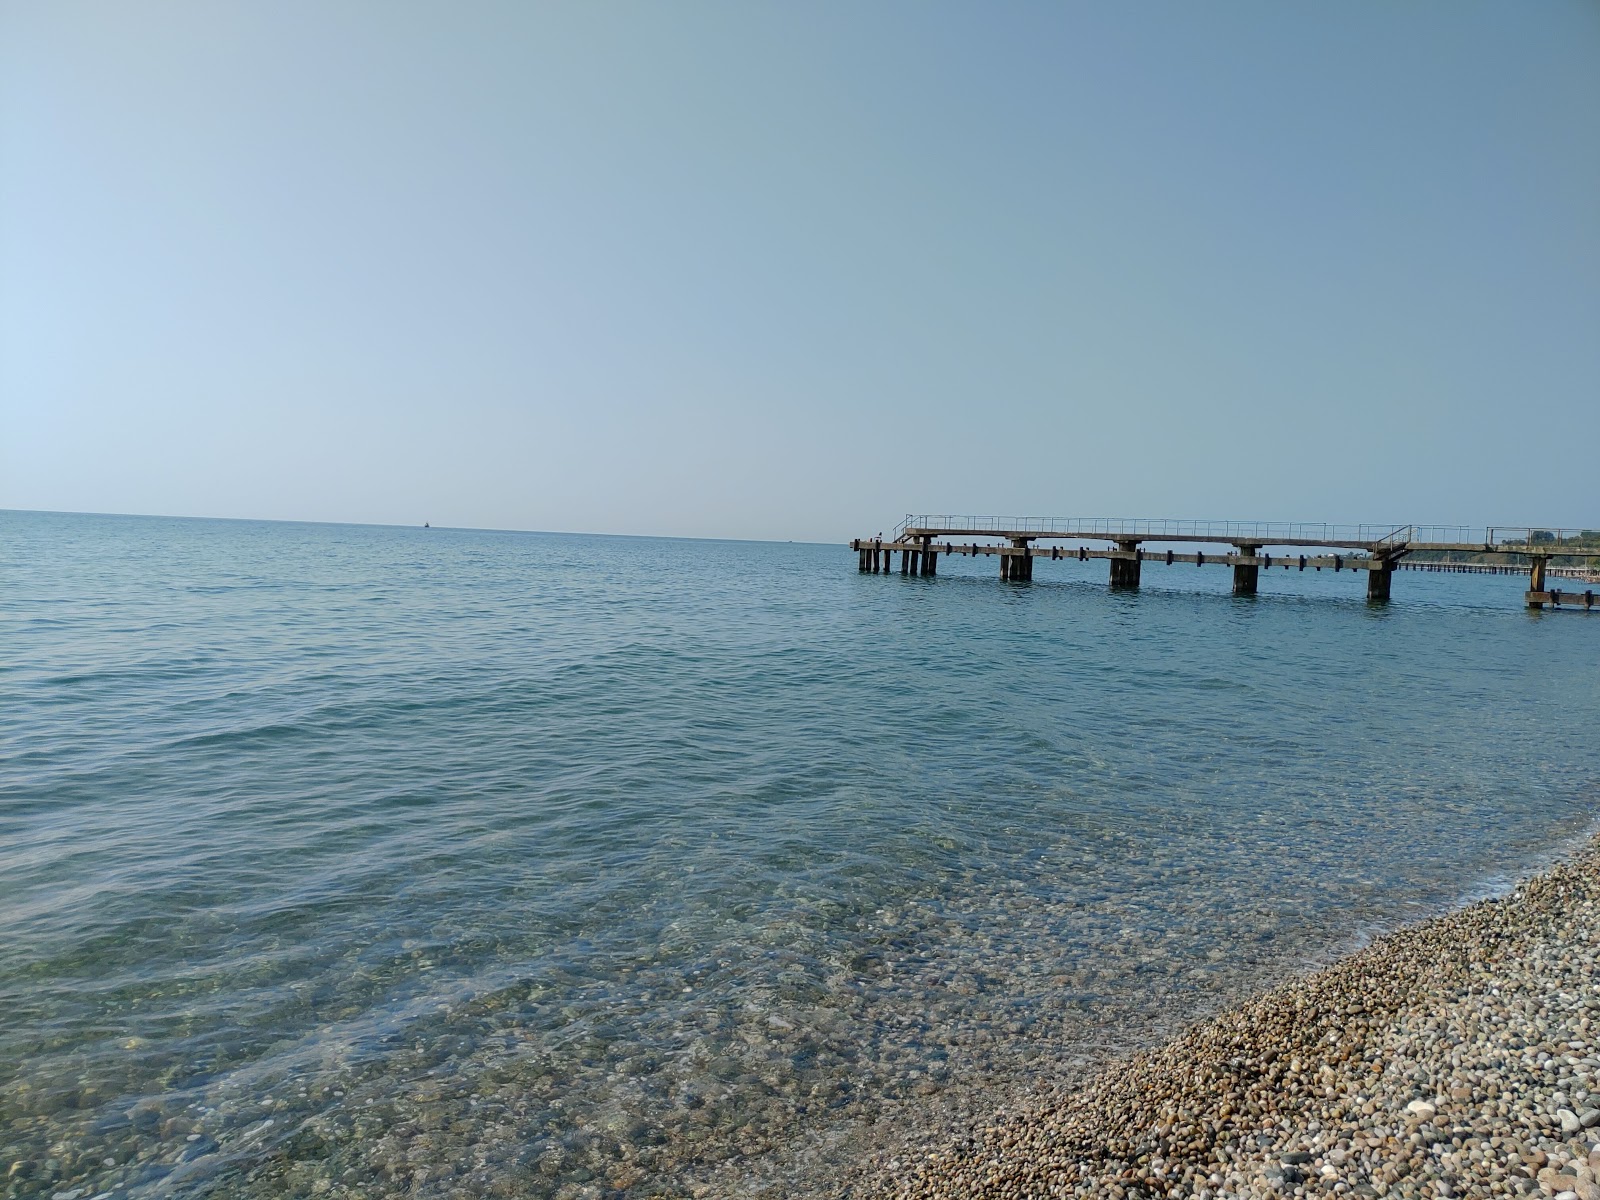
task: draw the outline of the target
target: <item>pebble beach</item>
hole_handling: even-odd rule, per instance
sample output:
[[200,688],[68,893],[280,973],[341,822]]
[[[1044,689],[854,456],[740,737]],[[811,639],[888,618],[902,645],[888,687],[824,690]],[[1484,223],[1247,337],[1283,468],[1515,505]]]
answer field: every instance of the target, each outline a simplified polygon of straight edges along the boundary
[[1551,1195],[1560,1200],[1600,1199],[1600,968],[1596,959],[1600,837],[1571,857],[1510,892],[1384,935],[1349,956],[1197,1024],[1168,1043],[1116,1062],[1069,1086],[1040,1088],[961,1135],[907,1146],[874,1162],[849,1188],[853,1195],[915,1200],[936,1198],[1111,1197],[1418,1196]]

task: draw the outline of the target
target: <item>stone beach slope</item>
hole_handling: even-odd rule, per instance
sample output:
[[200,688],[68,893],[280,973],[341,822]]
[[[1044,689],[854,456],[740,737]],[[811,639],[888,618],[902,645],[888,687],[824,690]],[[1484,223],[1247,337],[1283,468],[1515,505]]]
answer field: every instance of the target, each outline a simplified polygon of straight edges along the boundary
[[1071,1088],[1036,1094],[1000,1112],[963,1139],[901,1153],[858,1179],[850,1194],[901,1199],[1042,1197],[1475,1196],[1526,1194],[1600,1200],[1600,962],[1600,841],[1598,837],[1572,858],[1505,895],[1390,933],[1350,956],[1193,1027],[1172,1042],[1104,1068]]

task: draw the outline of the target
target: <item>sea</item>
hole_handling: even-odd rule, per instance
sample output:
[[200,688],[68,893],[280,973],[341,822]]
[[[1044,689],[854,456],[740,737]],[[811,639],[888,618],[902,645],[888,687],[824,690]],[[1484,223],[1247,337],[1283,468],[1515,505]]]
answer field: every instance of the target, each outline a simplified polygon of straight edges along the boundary
[[993,558],[942,558],[936,578],[862,574],[847,546],[0,511],[0,1197],[558,1197],[833,1195],[849,1166],[924,1124],[976,1113],[1170,1033],[1233,998],[1318,964],[1391,927],[1506,888],[1593,830],[1600,807],[1600,612],[1526,610],[1523,578],[1398,572],[1390,604],[1369,605],[1361,573],[1272,569],[1255,597],[1233,598],[1226,569],[1146,563],[1138,592],[1110,592],[1103,562],[1038,562],[1033,581],[1001,583]]

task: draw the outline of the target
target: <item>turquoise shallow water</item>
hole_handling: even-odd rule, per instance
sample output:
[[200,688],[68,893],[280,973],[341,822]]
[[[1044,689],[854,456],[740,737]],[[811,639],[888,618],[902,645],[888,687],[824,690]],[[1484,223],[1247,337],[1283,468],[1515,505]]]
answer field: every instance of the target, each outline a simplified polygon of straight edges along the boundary
[[1600,617],[1523,611],[1520,578],[1399,574],[1390,606],[1367,606],[1360,576],[1273,573],[1256,599],[1227,597],[1227,571],[1146,565],[1139,594],[1110,594],[1101,563],[1040,563],[1032,584],[1001,585],[989,560],[942,560],[938,579],[862,576],[843,547],[0,512],[0,1161],[2,1195],[646,1195],[776,1163],[798,1143],[1013,1082],[1199,1012],[1214,999],[1522,871],[1591,824],[1600,796],[1592,731],[1600,708]]

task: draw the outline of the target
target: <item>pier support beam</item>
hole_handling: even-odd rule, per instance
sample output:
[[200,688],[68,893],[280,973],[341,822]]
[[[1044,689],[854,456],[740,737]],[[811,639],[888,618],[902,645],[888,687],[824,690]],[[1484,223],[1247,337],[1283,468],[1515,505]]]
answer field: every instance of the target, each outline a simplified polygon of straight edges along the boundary
[[1386,602],[1390,600],[1393,571],[1393,561],[1383,558],[1381,567],[1368,571],[1367,598],[1369,602]]
[[1012,553],[1001,552],[1001,578],[1010,581],[1020,581],[1031,580],[1033,559],[1029,552],[1030,540],[1025,538],[1012,538]]
[[[1233,568],[1233,594],[1237,596],[1255,596],[1258,592],[1260,565],[1252,564],[1236,564]],[[1254,558],[1261,547],[1252,545],[1239,545],[1237,548],[1241,556]]]
[[1121,541],[1117,543],[1119,550],[1131,554],[1130,558],[1113,558],[1109,559],[1110,569],[1110,586],[1115,589],[1137,589],[1140,583],[1141,565],[1139,554],[1139,543],[1135,541]]
[[920,554],[921,575],[930,576],[936,574],[936,567],[937,553],[931,549],[932,539],[926,537],[922,539]]
[[1540,609],[1544,608],[1544,597],[1546,590],[1546,574],[1548,563],[1548,556],[1535,556],[1530,559],[1529,587],[1525,599],[1529,608]]

